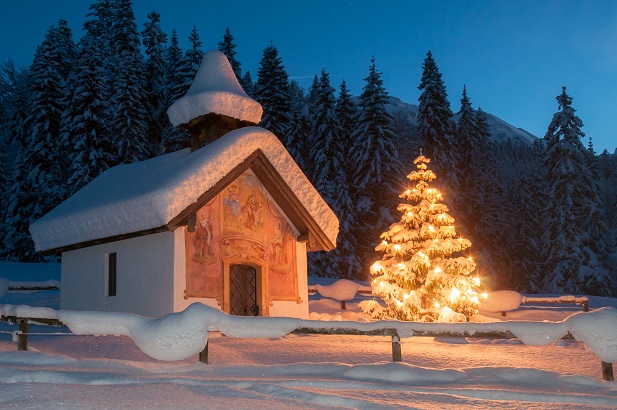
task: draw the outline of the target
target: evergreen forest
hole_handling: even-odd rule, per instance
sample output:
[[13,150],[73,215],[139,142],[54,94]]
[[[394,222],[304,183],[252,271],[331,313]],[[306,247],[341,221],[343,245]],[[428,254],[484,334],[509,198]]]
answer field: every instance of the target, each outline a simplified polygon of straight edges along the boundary
[[[278,136],[306,175],[340,219],[340,233],[334,251],[309,253],[309,275],[367,280],[371,264],[381,257],[374,249],[381,241],[379,235],[398,219],[399,194],[408,186],[407,174],[416,169],[413,162],[420,152],[431,160],[430,165],[459,234],[473,243],[467,251],[477,263],[477,270],[490,290],[507,289],[533,293],[564,293],[617,296],[617,154],[594,151],[591,135],[584,142],[583,120],[577,116],[574,96],[569,95],[566,87],[555,91],[554,116],[546,119],[546,134],[526,141],[493,132],[490,114],[472,105],[473,89],[456,90],[454,99],[448,95],[439,67],[431,52],[427,51],[417,83],[421,93],[417,105],[403,105],[386,90],[375,58],[368,60],[361,95],[352,96],[345,81],[333,85],[325,68],[315,75],[309,90],[290,80],[283,59],[274,43],[266,45],[256,73],[243,72],[233,35],[228,28],[221,36],[217,48],[226,54],[244,91],[263,106],[262,126]],[[165,110],[188,90],[205,52],[196,26],[189,32],[190,47],[182,51],[176,31],[164,33],[160,25],[161,16],[153,11],[138,25],[129,0],[96,0],[90,7],[81,39],[76,39],[64,19],[47,31],[29,67],[17,67],[9,60],[0,64],[0,260],[30,262],[57,261],[60,256],[35,253],[28,226],[110,167],[142,160],[188,147],[189,133],[170,124]]]

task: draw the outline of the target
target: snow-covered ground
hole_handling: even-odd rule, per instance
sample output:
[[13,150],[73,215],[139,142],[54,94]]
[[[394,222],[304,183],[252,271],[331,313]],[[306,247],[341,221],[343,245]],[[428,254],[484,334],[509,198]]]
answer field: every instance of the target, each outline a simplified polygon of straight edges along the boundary
[[[515,408],[562,409],[617,408],[617,382],[602,381],[599,358],[578,341],[559,341],[547,346],[530,346],[514,340],[415,337],[402,339],[402,363],[391,363],[391,341],[390,337],[362,336],[289,335],[278,338],[249,339],[224,337],[214,333],[209,336],[209,366],[199,363],[196,355],[180,361],[162,362],[147,356],[128,336],[74,336],[65,329],[31,326],[30,332],[55,333],[51,335],[29,335],[29,352],[19,352],[9,333],[16,328],[3,323],[0,327],[0,408],[229,408],[334,408]],[[504,319],[498,311],[478,316],[474,319],[481,322],[499,320],[540,320],[559,321],[581,311],[580,306],[523,304]],[[351,320],[364,319],[356,305],[363,297],[348,301],[346,311],[341,311],[340,302],[317,295],[311,297],[311,318],[325,320]],[[28,292],[8,291],[0,300],[0,304],[43,306],[58,309],[58,291]],[[589,297],[590,310],[617,305],[616,299]],[[33,277],[21,280],[39,281],[46,279]]]

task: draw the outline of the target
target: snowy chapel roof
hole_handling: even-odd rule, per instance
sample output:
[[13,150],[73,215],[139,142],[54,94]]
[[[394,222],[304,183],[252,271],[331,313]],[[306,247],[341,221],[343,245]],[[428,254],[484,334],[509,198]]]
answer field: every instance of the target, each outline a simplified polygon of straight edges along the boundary
[[211,50],[205,54],[199,69],[187,93],[171,105],[167,111],[170,122],[175,126],[188,123],[193,119],[212,112],[256,124],[260,122],[262,113],[262,106],[246,94],[240,85],[225,54],[217,50]]
[[195,211],[208,191],[212,197],[231,182],[230,177],[239,176],[238,172],[251,168],[258,176],[274,177],[274,189],[268,191],[276,202],[292,202],[291,209],[295,216],[288,216],[300,231],[316,241],[315,249],[333,249],[338,232],[338,219],[304,175],[277,137],[267,130],[257,127],[248,127],[229,132],[212,143],[192,153],[187,149],[175,152],[144,161],[110,168],[64,202],[31,225],[30,229],[37,251],[56,249],[63,250],[80,247],[75,245],[104,239],[137,236],[130,234],[172,230],[183,223],[178,219]]

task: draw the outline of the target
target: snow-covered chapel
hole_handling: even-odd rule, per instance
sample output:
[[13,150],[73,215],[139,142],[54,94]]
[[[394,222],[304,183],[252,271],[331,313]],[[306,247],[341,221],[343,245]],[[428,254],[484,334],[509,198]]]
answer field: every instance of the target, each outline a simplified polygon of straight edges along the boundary
[[29,227],[38,251],[62,251],[61,309],[129,312],[147,316],[158,316],[182,310],[197,301],[236,315],[308,317],[307,251],[330,250],[335,247],[339,220],[313,187],[276,136],[264,129],[255,126],[261,119],[262,107],[242,90],[225,55],[218,51],[209,51],[205,56],[188,92],[168,109],[171,124],[188,130],[192,137],[191,148],[163,155],[145,161],[112,167]]

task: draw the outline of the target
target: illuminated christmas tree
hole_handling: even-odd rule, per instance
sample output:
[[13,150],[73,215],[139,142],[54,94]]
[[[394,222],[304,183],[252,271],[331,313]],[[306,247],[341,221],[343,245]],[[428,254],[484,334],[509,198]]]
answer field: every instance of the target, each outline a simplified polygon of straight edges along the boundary
[[476,265],[470,256],[462,256],[462,251],[472,246],[470,241],[456,236],[453,218],[449,215],[447,206],[441,203],[442,196],[439,190],[429,185],[437,176],[426,167],[431,160],[421,155],[414,160],[418,169],[407,176],[414,185],[399,196],[409,202],[399,205],[398,209],[402,214],[401,221],[393,224],[381,236],[383,242],[375,249],[383,253],[383,258],[371,267],[373,294],[380,296],[386,304],[385,308],[375,301],[365,301],[360,304],[361,309],[375,318],[389,317],[409,321],[430,321],[453,322],[467,321],[476,312],[482,296],[478,293],[481,281],[474,273]]

